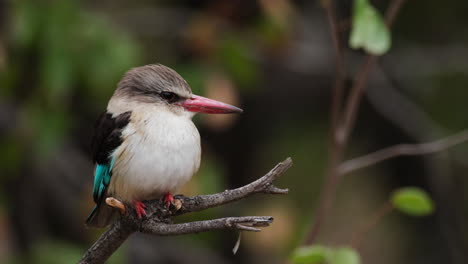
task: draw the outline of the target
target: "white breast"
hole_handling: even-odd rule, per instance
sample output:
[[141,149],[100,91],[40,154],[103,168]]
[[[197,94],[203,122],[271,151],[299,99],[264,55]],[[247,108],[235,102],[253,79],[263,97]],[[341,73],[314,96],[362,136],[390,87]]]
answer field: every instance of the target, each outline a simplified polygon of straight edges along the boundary
[[131,120],[127,127],[123,130],[122,136],[124,140],[114,153],[116,158],[108,194],[129,202],[136,200],[145,200],[158,198],[167,192],[173,193],[189,180],[199,168],[201,151],[199,134],[191,119],[168,111],[141,111],[132,113]]

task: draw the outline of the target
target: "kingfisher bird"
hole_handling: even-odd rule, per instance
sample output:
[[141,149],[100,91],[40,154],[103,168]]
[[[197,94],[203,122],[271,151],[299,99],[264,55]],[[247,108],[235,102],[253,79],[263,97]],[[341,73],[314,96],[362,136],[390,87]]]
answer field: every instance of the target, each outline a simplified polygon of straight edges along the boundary
[[161,198],[169,205],[173,200],[173,194],[193,176],[199,169],[201,153],[200,134],[191,119],[198,112],[211,114],[242,113],[240,108],[193,94],[189,85],[176,71],[159,64],[153,64],[130,69],[122,78],[108,104],[107,109],[97,120],[92,144],[93,160],[95,164],[93,196],[96,205],[86,221],[87,226],[98,227],[106,227],[118,211],[106,204],[105,199],[110,196],[128,204],[132,204],[139,219],[146,215],[144,201]]

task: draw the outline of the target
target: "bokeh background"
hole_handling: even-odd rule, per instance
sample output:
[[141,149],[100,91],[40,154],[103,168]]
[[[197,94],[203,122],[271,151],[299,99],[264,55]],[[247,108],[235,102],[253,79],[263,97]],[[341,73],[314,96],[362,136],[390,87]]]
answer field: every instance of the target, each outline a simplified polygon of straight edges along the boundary
[[[245,184],[261,176],[278,162],[291,155],[295,165],[277,182],[277,186],[291,188],[288,196],[257,196],[230,205],[181,218],[176,221],[188,221],[233,215],[273,215],[275,224],[259,233],[243,234],[240,250],[235,256],[231,252],[237,238],[236,232],[216,232],[178,237],[133,236],[118,250],[108,263],[285,263],[295,248],[301,245],[311,225],[323,181],[327,157],[327,139],[331,89],[334,78],[334,54],[325,12],[318,1],[263,0],[251,1],[232,0],[90,1],[2,0],[0,8],[0,263],[75,263],[103,230],[85,229],[84,221],[92,207],[92,168],[89,145],[95,119],[104,108],[122,74],[132,67],[159,62],[175,69],[188,81],[195,93],[241,106],[246,113],[238,116],[197,116],[195,121],[202,135],[203,155],[201,170],[182,191],[186,195],[213,193]],[[407,1],[392,30],[393,43],[390,52],[380,59],[372,74],[346,157],[352,157],[402,142],[425,142],[465,129],[468,122],[468,1]],[[425,188],[434,199],[437,209],[432,216],[421,218],[412,218],[397,212],[392,213],[370,232],[360,251],[364,263],[468,263],[467,197],[468,145],[463,143],[447,152],[423,157],[400,157],[351,174],[339,186],[337,198],[321,232],[319,242],[328,245],[346,245],[355,230],[372,215],[397,187],[410,185]],[[348,35],[352,1],[336,1],[343,34]],[[349,82],[365,55],[360,51],[346,49]],[[373,4],[383,12],[389,1],[375,0]]]

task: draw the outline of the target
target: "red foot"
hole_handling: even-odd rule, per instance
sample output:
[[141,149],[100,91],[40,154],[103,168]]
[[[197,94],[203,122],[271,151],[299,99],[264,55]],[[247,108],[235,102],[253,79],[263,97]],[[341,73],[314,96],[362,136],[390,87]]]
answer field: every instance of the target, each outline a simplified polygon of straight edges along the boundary
[[169,208],[171,204],[172,202],[173,204],[174,199],[173,195],[170,193],[166,193],[164,196],[164,201],[167,208]]
[[145,204],[140,201],[136,200],[138,201],[134,201],[134,204],[135,210],[139,219],[143,218],[142,217],[142,216],[146,216],[146,213],[145,208],[146,208]]

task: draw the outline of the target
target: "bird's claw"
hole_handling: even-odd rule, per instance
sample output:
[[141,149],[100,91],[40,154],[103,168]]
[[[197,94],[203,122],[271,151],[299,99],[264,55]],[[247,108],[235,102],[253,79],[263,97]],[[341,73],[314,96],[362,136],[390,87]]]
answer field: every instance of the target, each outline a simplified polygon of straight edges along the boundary
[[143,202],[139,201],[135,201],[134,204],[135,210],[138,217],[140,219],[143,217],[141,216],[146,216],[146,210],[145,212],[146,206]]
[[166,208],[170,208],[171,204],[173,204],[174,200],[174,198],[172,194],[170,193],[166,193],[164,196],[164,200],[163,198]]

